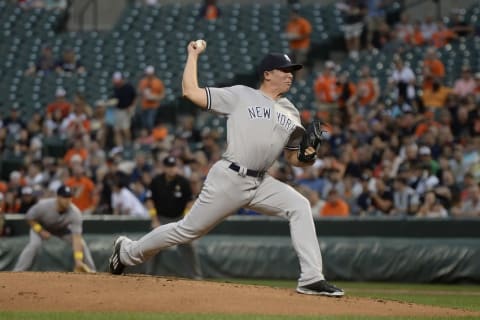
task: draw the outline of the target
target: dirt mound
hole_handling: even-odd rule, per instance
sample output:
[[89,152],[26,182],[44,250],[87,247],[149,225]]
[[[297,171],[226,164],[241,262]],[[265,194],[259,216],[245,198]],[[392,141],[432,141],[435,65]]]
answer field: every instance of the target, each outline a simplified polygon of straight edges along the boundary
[[112,276],[108,274],[38,273],[31,272],[20,273],[2,272],[0,276],[0,310],[9,311],[64,311],[145,312],[194,313],[257,314],[309,315],[357,315],[432,316],[451,316],[474,315],[476,313],[460,310],[389,301],[350,297],[334,298],[300,295],[292,289],[281,289],[268,287],[204,281],[195,281],[179,279],[136,275],[122,276]]

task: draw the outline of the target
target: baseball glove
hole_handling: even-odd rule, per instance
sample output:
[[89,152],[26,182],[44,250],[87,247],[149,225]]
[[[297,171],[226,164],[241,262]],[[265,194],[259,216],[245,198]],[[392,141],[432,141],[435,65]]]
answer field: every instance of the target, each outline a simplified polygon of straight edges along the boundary
[[94,271],[89,268],[85,263],[82,262],[77,264],[76,265],[73,271],[79,273],[94,273]]
[[328,132],[326,129],[326,125],[321,120],[315,119],[308,125],[300,143],[300,149],[298,155],[298,159],[303,162],[312,162],[316,157],[316,153],[311,154],[309,155],[305,155],[305,152],[308,147],[313,147],[316,151],[320,144],[326,137]]

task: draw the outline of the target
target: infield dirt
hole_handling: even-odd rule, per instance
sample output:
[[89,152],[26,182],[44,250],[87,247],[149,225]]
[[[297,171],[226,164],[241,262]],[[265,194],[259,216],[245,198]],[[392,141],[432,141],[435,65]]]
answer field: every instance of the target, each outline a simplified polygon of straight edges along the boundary
[[26,272],[22,273],[0,272],[0,311],[72,311],[133,312],[199,313],[244,314],[292,315],[346,315],[395,316],[441,316],[448,317],[480,315],[477,313],[458,309],[444,308],[392,301],[362,298],[346,296],[342,298],[333,298],[301,295],[296,293],[293,288],[289,289],[206,281],[196,281],[181,279],[137,275],[115,276],[103,273],[91,274]]

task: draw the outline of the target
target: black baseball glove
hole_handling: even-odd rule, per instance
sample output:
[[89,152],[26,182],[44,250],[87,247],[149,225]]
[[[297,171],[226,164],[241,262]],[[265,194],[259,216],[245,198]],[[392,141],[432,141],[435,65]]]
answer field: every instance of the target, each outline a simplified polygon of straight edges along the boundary
[[309,162],[313,161],[316,157],[316,153],[309,155],[305,155],[305,151],[308,147],[312,147],[316,150],[322,141],[325,140],[327,132],[325,124],[321,120],[315,119],[308,125],[300,143],[300,149],[298,155],[298,159],[303,162]]

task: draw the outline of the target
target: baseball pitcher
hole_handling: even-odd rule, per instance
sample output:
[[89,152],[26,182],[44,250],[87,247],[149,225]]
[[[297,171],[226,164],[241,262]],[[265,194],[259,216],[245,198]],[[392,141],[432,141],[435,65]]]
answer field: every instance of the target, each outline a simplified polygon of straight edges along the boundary
[[197,76],[197,63],[199,55],[206,49],[206,43],[202,39],[188,43],[188,55],[183,75],[182,87],[184,96],[203,109],[228,116],[227,125],[227,149],[221,160],[212,166],[204,184],[203,190],[193,205],[189,214],[180,221],[158,227],[137,241],[133,241],[123,236],[116,238],[109,266],[111,274],[121,274],[125,267],[140,264],[167,247],[191,241],[205,234],[223,220],[243,207],[268,215],[279,216],[289,220],[293,246],[298,256],[301,270],[297,288],[298,293],[332,296],[344,296],[344,291],[325,281],[322,269],[322,259],[318,241],[308,200],[292,188],[268,175],[267,171],[283,151],[286,161],[295,166],[309,166],[315,161],[316,149],[321,141],[323,128],[321,122],[313,122],[306,131],[300,123],[299,112],[291,102],[282,96],[290,89],[293,79],[293,73],[302,68],[302,65],[294,64],[287,55],[275,53],[267,54],[260,64],[258,70],[261,82],[259,90],[240,85],[224,88],[199,88]]

